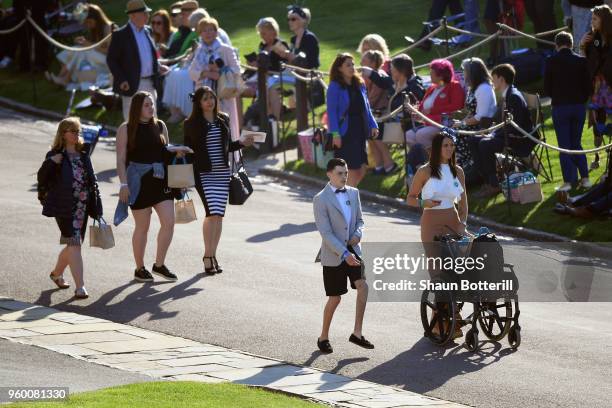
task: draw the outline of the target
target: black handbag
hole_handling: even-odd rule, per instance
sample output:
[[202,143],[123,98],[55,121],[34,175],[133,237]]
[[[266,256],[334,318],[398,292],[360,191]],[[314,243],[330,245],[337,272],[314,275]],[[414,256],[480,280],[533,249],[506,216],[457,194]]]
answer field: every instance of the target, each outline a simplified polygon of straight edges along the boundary
[[253,192],[253,188],[243,164],[242,153],[239,151],[239,160],[237,164],[234,155],[232,159],[232,174],[230,179],[229,192],[229,205],[243,205]]

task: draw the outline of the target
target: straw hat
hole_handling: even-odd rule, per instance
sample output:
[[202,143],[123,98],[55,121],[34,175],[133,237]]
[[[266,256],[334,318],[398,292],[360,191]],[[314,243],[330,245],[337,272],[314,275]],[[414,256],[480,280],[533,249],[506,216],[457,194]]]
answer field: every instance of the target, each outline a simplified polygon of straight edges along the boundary
[[126,9],[126,13],[129,14],[139,12],[151,12],[152,10],[147,6],[143,0],[129,0],[127,3]]
[[195,10],[199,8],[199,4],[198,1],[192,0],[186,0],[188,1],[183,1],[180,7],[182,11],[191,11]]

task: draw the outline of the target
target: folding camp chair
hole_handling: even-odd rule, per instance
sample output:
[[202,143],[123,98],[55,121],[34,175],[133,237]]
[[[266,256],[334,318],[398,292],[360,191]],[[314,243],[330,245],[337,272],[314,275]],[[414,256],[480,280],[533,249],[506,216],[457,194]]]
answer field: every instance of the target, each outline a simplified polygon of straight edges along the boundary
[[[538,143],[532,151],[529,156],[520,158],[520,160],[527,169],[535,174],[541,175],[547,182],[553,182],[553,176],[552,169],[548,149],[544,146]],[[534,136],[545,143],[547,142],[544,124],[545,120],[542,111],[543,102],[538,93],[533,94],[522,92],[526,102],[532,116],[532,121],[535,126],[531,133]],[[546,98],[545,102],[549,102],[549,98]]]

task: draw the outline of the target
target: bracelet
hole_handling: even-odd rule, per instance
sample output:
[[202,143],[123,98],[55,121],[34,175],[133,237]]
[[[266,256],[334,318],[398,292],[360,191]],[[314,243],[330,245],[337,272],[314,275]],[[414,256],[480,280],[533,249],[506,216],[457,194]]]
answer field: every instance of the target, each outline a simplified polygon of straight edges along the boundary
[[126,183],[120,183],[120,187],[128,187],[128,184]]

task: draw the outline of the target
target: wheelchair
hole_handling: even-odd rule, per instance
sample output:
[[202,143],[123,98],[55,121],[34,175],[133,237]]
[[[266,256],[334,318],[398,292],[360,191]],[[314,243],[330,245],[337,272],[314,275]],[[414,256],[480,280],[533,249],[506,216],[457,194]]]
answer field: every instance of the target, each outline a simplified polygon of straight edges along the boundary
[[[504,263],[502,249],[494,235],[487,232],[479,234],[472,243],[469,255],[474,258],[483,253],[483,249],[487,252],[486,279],[490,281],[499,280],[504,277],[509,278],[513,283],[511,290],[502,290],[486,295],[474,290],[455,290],[448,288],[450,283],[456,283],[461,275],[452,270],[446,271],[430,280],[434,287],[424,290],[421,297],[420,312],[425,337],[438,346],[445,346],[457,337],[455,333],[463,327],[471,326],[465,334],[465,347],[472,352],[479,350],[479,328],[490,341],[499,342],[507,336],[511,349],[517,349],[521,343],[521,328],[519,322],[520,311],[517,292],[518,284],[513,264]],[[462,238],[454,235],[446,235],[438,238],[442,259],[450,255],[455,259],[458,255],[455,248]],[[473,312],[466,317],[461,317],[461,313],[467,302],[473,305]],[[501,272],[508,273],[503,276]]]

